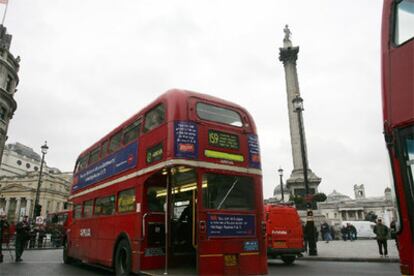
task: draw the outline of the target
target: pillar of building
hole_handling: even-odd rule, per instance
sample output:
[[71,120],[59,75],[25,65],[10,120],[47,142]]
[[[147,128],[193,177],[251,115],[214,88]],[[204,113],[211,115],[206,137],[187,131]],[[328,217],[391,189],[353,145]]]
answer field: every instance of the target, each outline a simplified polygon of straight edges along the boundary
[[[299,124],[297,115],[294,111],[292,102],[295,97],[300,94],[296,62],[298,57],[299,47],[297,46],[293,46],[290,37],[291,33],[287,25],[284,30],[285,34],[283,42],[283,47],[279,49],[279,60],[284,64],[287,98],[289,121],[291,140],[291,144],[293,163],[293,169],[289,179],[287,181],[288,188],[292,194],[295,194],[295,187],[302,191],[305,187],[301,147]],[[310,190],[314,189],[316,194],[318,191],[318,186],[321,182],[321,178],[315,175],[310,168],[308,160],[306,160],[308,166],[307,170],[308,174],[308,182]],[[305,132],[303,123],[304,147],[305,152],[307,152],[306,139]]]
[[32,200],[33,199],[30,199],[26,198],[26,210],[25,215],[29,216],[30,218],[31,216]]
[[6,198],[5,200],[6,200],[5,208],[5,212],[7,215],[9,210],[10,204],[10,198]]
[[15,217],[16,221],[19,221],[20,219],[20,213],[21,203],[21,199],[20,197],[16,197],[16,204]]

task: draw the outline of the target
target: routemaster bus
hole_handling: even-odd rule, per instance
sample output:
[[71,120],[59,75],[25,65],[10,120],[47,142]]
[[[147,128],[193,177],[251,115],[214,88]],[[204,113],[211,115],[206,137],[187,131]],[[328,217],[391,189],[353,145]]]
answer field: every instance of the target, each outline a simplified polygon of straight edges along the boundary
[[248,112],[240,106],[215,97],[183,90],[169,90],[81,153],[76,162],[70,198],[73,204],[73,220],[67,232],[64,248],[64,263],[79,260],[86,263],[103,265],[114,269],[117,275],[126,275],[132,272],[173,273],[177,274],[188,273],[204,275],[267,274],[267,263],[265,237],[266,228],[263,209],[262,178],[259,144],[254,121]]
[[393,175],[396,198],[398,205],[399,220],[397,222],[397,240],[399,249],[401,273],[405,275],[414,275],[414,169],[414,0],[408,0],[397,1],[391,0],[385,0],[383,6],[382,37],[382,93],[384,129],[385,139],[389,153]]

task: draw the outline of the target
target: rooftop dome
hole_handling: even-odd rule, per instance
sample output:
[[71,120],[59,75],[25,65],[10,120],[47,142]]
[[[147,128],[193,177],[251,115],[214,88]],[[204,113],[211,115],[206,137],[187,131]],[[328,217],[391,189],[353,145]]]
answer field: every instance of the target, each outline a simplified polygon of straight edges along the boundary
[[348,196],[340,193],[335,190],[333,190],[333,192],[331,194],[327,195],[327,202],[338,201],[345,200],[349,200],[352,199]]

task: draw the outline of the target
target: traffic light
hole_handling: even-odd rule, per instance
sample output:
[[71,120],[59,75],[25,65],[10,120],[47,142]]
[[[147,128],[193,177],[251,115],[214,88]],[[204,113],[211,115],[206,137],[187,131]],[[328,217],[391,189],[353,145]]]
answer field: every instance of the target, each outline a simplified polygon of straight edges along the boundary
[[34,209],[35,217],[40,216],[42,207],[40,204],[36,204],[38,205],[35,205]]

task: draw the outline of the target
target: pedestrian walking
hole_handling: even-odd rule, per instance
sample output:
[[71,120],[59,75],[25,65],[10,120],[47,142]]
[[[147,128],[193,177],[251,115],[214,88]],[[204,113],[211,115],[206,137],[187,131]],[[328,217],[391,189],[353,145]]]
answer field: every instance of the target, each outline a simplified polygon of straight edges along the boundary
[[387,243],[388,236],[389,232],[389,230],[387,226],[383,224],[381,219],[377,219],[377,224],[375,225],[373,230],[376,235],[376,237],[379,249],[379,253],[381,257],[385,256],[386,257],[388,256]]
[[321,232],[322,239],[327,243],[332,240],[332,237],[330,232],[330,228],[327,222],[325,221],[326,222],[322,223],[320,228],[321,228],[320,232]]
[[330,231],[332,239],[333,240],[335,240],[336,236],[336,230],[334,225],[332,222],[332,225],[330,227]]
[[9,225],[5,214],[1,214],[0,217],[0,263],[4,262],[3,261],[2,246],[3,240],[5,236],[5,232],[8,231],[9,231]]
[[18,222],[16,225],[16,229],[15,250],[16,257],[15,261],[17,262],[21,262],[22,260],[21,256],[22,256],[24,250],[27,242],[30,237],[30,226],[28,220],[28,216],[24,216],[22,221]]
[[346,241],[348,236],[347,231],[347,227],[344,225],[343,225],[340,231],[341,231],[341,233],[343,241]]

